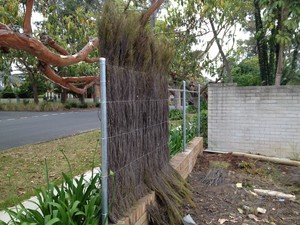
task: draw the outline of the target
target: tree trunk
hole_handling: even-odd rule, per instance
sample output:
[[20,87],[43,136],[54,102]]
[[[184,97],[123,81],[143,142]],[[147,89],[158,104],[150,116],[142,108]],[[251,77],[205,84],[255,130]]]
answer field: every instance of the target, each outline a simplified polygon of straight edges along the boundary
[[229,61],[227,59],[226,55],[225,55],[221,45],[218,38],[218,35],[212,20],[213,19],[209,18],[210,25],[211,25],[214,37],[220,53],[223,61],[223,63],[225,67],[226,73],[228,80],[229,83],[232,83],[233,81],[232,75],[231,73],[231,69],[229,63]]
[[[280,86],[281,84],[283,69],[283,65],[284,57],[283,52],[284,54],[284,46],[283,44],[279,44],[279,46],[277,58],[277,63],[275,80],[275,84],[276,86]],[[287,7],[289,7],[288,5],[284,8],[279,9],[278,18],[278,32],[284,32],[284,26],[283,21],[285,21],[286,20],[288,16],[288,12]]]
[[32,89],[33,93],[34,103],[37,104],[39,103],[38,94],[38,89],[37,84],[34,79],[33,81],[32,79]]
[[257,34],[257,46],[259,62],[261,80],[263,85],[270,85],[269,81],[269,77],[270,71],[269,73],[268,56],[268,47],[265,40],[265,33],[263,29],[263,26],[261,16],[261,12],[259,2],[261,1],[257,0],[254,0],[255,14],[256,36]]
[[269,47],[270,51],[269,56],[269,74],[267,83],[268,85],[272,85],[274,82],[275,74],[276,70],[276,66],[277,64],[275,60],[276,46],[277,45],[276,42],[275,38],[277,33],[277,31],[274,27],[271,32],[271,36],[269,42]]
[[85,101],[85,99],[84,94],[80,94],[82,95],[78,95],[79,100],[82,105]]
[[[151,25],[153,29],[155,26],[156,20],[156,16],[157,12],[156,11],[152,14],[151,19]],[[155,3],[155,0],[150,0],[151,5]]]
[[283,48],[284,48],[281,44],[279,47],[278,62],[276,71],[275,84],[276,86],[280,86],[281,82],[282,75],[283,65],[283,59],[284,61],[283,54]]
[[66,90],[62,88],[61,99],[61,103],[66,103],[67,97],[67,90]]
[[175,91],[174,100],[175,109],[177,109],[181,110],[182,109],[181,102],[181,92],[179,91]]

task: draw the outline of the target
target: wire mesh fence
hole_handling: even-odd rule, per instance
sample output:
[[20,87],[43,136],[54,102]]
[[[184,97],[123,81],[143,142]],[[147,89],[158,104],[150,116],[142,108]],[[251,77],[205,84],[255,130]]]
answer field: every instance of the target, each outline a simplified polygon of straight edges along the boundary
[[186,87],[186,83],[187,82],[183,81],[181,89],[169,89],[170,97],[170,110],[169,115],[170,133],[169,140],[170,152],[171,156],[172,156],[181,151],[185,151],[186,147],[186,143],[190,141],[194,136],[200,136],[201,128],[201,104],[200,87],[200,83],[196,88],[189,90]]

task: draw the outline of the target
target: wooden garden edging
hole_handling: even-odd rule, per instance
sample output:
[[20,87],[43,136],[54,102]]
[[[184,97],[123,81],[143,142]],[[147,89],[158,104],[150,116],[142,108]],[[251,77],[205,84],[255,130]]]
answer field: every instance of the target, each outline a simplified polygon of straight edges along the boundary
[[[170,164],[185,180],[191,172],[197,160],[197,156],[203,153],[203,137],[195,137],[188,145],[185,152],[178,153],[170,160]],[[129,210],[130,212],[128,216],[118,221],[117,225],[125,224],[132,225],[148,225],[147,216],[146,206],[149,204],[155,203],[155,192],[151,192],[151,193],[147,195],[142,198]]]

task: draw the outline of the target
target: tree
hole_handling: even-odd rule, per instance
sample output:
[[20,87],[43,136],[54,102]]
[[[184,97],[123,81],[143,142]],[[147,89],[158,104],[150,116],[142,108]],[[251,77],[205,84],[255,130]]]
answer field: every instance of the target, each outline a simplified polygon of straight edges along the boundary
[[257,86],[261,85],[260,73],[258,61],[258,57],[254,55],[254,57],[244,59],[239,63],[238,64],[233,66],[232,70],[233,82],[238,84],[236,85],[241,86]]
[[[46,76],[51,80],[63,87],[78,93],[82,94],[86,91],[84,87],[82,88],[78,87],[77,81],[72,81],[72,83],[61,77],[57,75],[56,70],[49,65],[56,66],[64,66],[74,64],[83,61],[93,62],[97,62],[97,58],[91,59],[87,58],[88,54],[93,50],[93,48],[97,47],[98,39],[96,38],[90,40],[89,44],[83,47],[83,49],[77,53],[72,55],[68,54],[64,54],[60,55],[52,51],[47,47],[45,42],[41,42],[37,37],[33,36],[31,26],[31,17],[33,5],[33,0],[27,0],[26,3],[26,8],[24,18],[23,29],[24,33],[21,33],[20,29],[12,29],[10,24],[8,25],[1,22],[0,25],[0,44],[2,51],[2,53],[6,51],[7,52],[10,48],[25,52],[33,56],[38,59],[37,66],[44,74]],[[57,52],[62,53],[63,49],[58,45],[54,42],[51,42],[51,38],[47,39],[50,48],[54,48]],[[89,84],[95,80],[95,77],[92,79],[88,77],[84,78],[84,77],[79,80],[81,81],[85,81]],[[14,6],[17,6],[17,12],[20,5],[19,1],[13,1],[15,2]],[[9,21],[9,17],[8,19],[4,21]],[[10,5],[6,7],[12,7]]]
[[[90,85],[95,82],[96,76],[87,76],[74,78],[70,79],[69,77],[61,77],[55,67],[62,67],[84,62],[91,63],[98,62],[98,57],[88,58],[93,49],[97,48],[99,42],[98,38],[90,38],[87,44],[84,45],[80,51],[70,53],[62,46],[54,41],[54,39],[47,33],[50,30],[45,30],[46,32],[40,33],[40,40],[32,34],[31,20],[34,3],[34,0],[27,0],[25,10],[22,29],[23,31],[12,29],[12,24],[7,24],[10,18],[15,18],[12,16],[8,15],[9,19],[5,18],[0,22],[0,46],[2,53],[8,52],[11,49],[25,52],[33,56],[38,60],[37,67],[46,77],[55,83],[68,90],[74,91],[75,93],[84,94]],[[146,24],[150,17],[160,6],[163,2],[163,0],[156,0],[142,15],[141,19],[142,23]],[[0,9],[1,11],[10,12],[5,7],[12,8],[16,18],[20,18],[16,15],[18,15],[20,3],[18,0],[14,0],[12,4],[5,5]],[[50,5],[53,3],[64,3],[64,1],[49,1],[45,1],[48,10],[51,11]],[[79,11],[78,14],[81,15],[87,12],[89,8],[80,8],[84,11]],[[71,15],[69,22],[61,25],[68,27],[72,21],[72,17]],[[46,8],[42,8],[46,14],[47,13]],[[98,2],[96,1],[86,1],[89,2]],[[82,24],[85,21],[81,20]],[[49,50],[54,48],[54,51]],[[68,3],[72,1],[67,1]]]
[[273,0],[275,1],[264,0],[260,1],[254,0],[256,31],[256,36],[259,59],[261,77],[266,86],[275,83],[278,87],[282,82],[282,78],[286,61],[289,54],[287,54],[287,50],[292,48],[297,49],[297,38],[299,37],[300,11],[300,2],[296,0]]
[[[171,38],[177,39],[176,51],[179,52],[183,45],[185,47],[183,51],[192,53],[188,65],[191,61],[199,67],[198,71],[203,74],[205,69],[210,74],[214,68],[213,74],[218,68],[221,68],[222,79],[226,82],[232,82],[231,69],[231,63],[230,58],[233,52],[233,46],[235,42],[235,32],[237,23],[244,23],[248,8],[249,8],[249,1],[245,2],[238,1],[208,0],[194,1],[196,0],[181,1],[177,0],[174,8],[170,7],[168,10],[168,15],[165,27],[167,27],[166,34],[171,33]],[[218,49],[214,56],[210,51],[214,44]],[[199,56],[194,58],[195,53]],[[191,73],[194,68],[192,66]],[[232,44],[232,47],[228,46]]]

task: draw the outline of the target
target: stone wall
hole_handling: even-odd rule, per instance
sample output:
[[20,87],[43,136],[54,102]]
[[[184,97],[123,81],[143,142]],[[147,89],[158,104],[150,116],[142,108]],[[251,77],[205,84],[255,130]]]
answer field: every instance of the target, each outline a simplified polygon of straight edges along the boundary
[[210,84],[208,90],[208,149],[213,150],[220,151],[256,153],[269,156],[284,157],[295,159],[300,159],[300,86],[282,86],[278,87],[272,86],[248,87],[237,87],[236,85],[214,84]]

